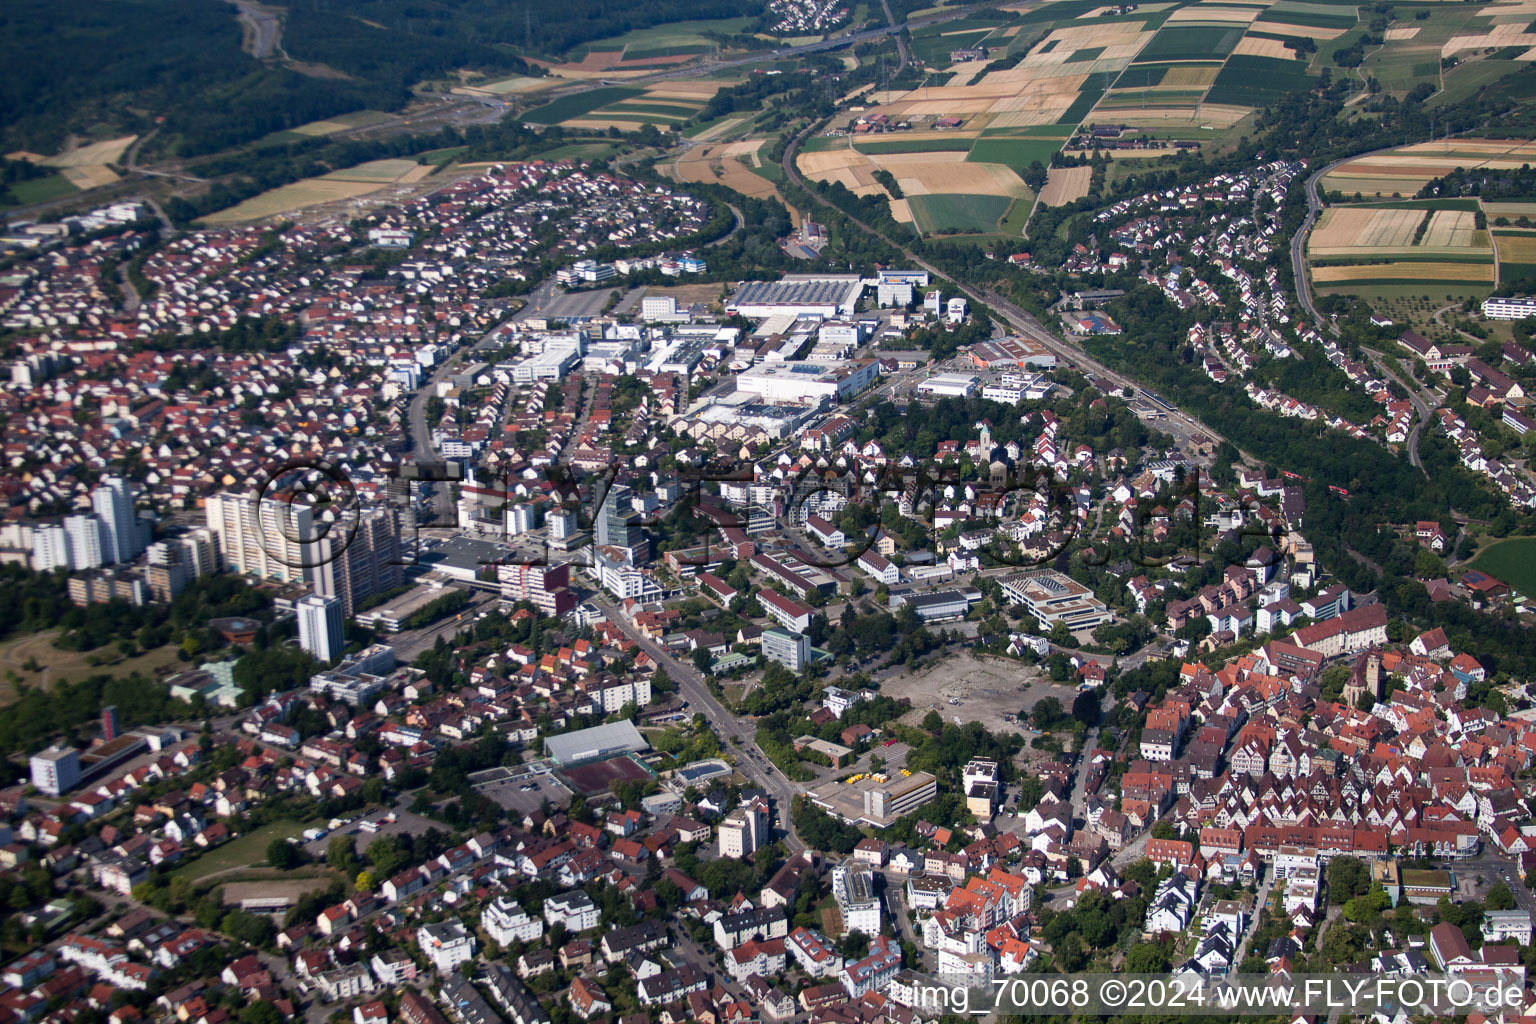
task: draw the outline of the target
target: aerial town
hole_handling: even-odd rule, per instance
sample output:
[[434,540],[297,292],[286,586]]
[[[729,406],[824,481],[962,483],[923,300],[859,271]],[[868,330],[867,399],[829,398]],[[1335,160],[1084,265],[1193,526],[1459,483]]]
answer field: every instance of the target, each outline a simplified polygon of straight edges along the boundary
[[[214,175],[172,118],[95,164],[72,135],[63,161],[15,146],[0,200],[0,403],[0,747],[0,1024],[938,1024],[1019,1010],[960,1008],[954,993],[1040,976],[1145,975],[1202,988],[1233,978],[1448,976],[1519,999],[1466,1024],[1533,1018],[1536,845],[1536,227],[1518,212],[1530,166],[1516,139],[1471,177],[1457,164],[1366,204],[1376,156],[1421,143],[1366,133],[1314,155],[1274,141],[1332,110],[1421,118],[1417,99],[1366,58],[1264,107],[1214,103],[1182,134],[1132,107],[1115,50],[1139,8],[983,10],[775,0],[610,24],[616,45],[523,11],[488,55],[468,47],[411,79],[407,106],[273,123],[235,150],[259,162],[281,148],[326,200],[235,217],[273,182]],[[312,15],[240,2],[241,51],[276,81],[361,89],[341,44],[322,62],[285,49]],[[996,180],[968,146],[1054,146],[977,232],[942,229],[932,164],[967,182]],[[1265,15],[1315,34],[1369,24],[1383,47],[1421,29],[1285,0]],[[1036,117],[1027,77],[1080,62],[1089,102]],[[1018,71],[1018,105],[970,115],[959,92]],[[1453,1019],[1395,1009],[1284,1015],[1289,1024]],[[1300,63],[1318,44],[1275,34],[1231,57]],[[1214,89],[1218,73],[1169,44],[1157,74]],[[346,146],[393,175],[373,184],[321,174]],[[1515,31],[1473,61],[1514,64],[1536,40]],[[1455,291],[1482,266],[1453,248],[1497,249],[1482,293]],[[369,37],[386,65],[410,10]],[[1470,90],[1456,95],[1485,119],[1522,116]],[[1434,261],[1445,281],[1407,286],[1404,267]],[[69,205],[44,196],[45,166],[71,182]],[[390,150],[409,123],[433,148]],[[823,181],[797,156],[828,157]]]

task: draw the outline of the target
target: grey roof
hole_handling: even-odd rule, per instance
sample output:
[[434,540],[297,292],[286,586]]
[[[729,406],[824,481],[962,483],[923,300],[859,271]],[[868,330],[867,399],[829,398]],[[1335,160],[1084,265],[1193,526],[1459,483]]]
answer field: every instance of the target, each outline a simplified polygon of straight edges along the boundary
[[545,752],[560,764],[568,764],[600,757],[647,750],[649,744],[630,721],[622,720],[545,738]]

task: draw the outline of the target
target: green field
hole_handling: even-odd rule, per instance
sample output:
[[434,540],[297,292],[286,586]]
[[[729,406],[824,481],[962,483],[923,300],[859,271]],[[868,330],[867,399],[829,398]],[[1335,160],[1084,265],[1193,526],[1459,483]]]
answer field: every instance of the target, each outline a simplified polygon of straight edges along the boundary
[[10,197],[14,197],[14,205],[25,205],[52,200],[75,193],[79,190],[61,174],[52,174],[47,176],[13,183],[9,188]]
[[715,44],[701,33],[710,32],[728,35],[744,32],[750,27],[752,19],[744,17],[710,20],[679,21],[653,27],[633,30],[618,36],[606,38],[572,49],[568,54],[568,59],[579,60],[589,52],[610,52],[623,49],[628,60],[676,54],[709,51]]
[[1483,88],[1509,75],[1528,67],[1529,63],[1509,60],[1485,59],[1464,63],[1443,73],[1445,88],[1427,101],[1426,106],[1439,107],[1457,104],[1471,98]]
[[[964,137],[941,139],[856,140],[853,148],[861,152],[875,154],[895,154],[919,152],[964,151],[970,149],[972,140]],[[840,140],[827,140],[834,143]],[[839,148],[834,146],[825,148]]]
[[1065,142],[1065,138],[1022,138],[984,137],[977,139],[966,159],[970,162],[1004,164],[1014,168],[1027,167],[1036,161],[1043,166],[1049,167],[1053,156],[1059,151]]
[[1106,47],[1090,47],[1075,51],[1067,60],[1066,63],[1076,63],[1089,62],[1097,59],[1104,51]]
[[264,865],[267,847],[273,839],[284,839],[301,834],[306,825],[302,822],[285,819],[270,824],[245,834],[172,871],[171,877],[181,876],[195,882],[222,872]]
[[1103,95],[1105,91],[1104,76],[1092,76],[1083,85],[1076,100],[1056,121],[1057,126],[1077,126],[1084,120]]
[[541,159],[554,160],[597,160],[613,155],[619,149],[616,144],[605,142],[572,142],[541,154]]
[[1536,537],[1523,537],[1499,541],[1482,550],[1467,567],[1490,575],[1506,583],[1529,599],[1536,600]]
[[1358,21],[1355,7],[1303,2],[1299,0],[1280,0],[1258,16],[1255,23],[1268,23],[1289,24],[1315,27],[1348,29],[1356,25]]
[[1249,55],[1235,55],[1230,57],[1208,92],[1206,102],[1241,106],[1262,107],[1293,93],[1308,91],[1314,79],[1308,74],[1306,62]]
[[521,117],[523,121],[553,125],[565,120],[578,118],[604,107],[643,93],[643,89],[618,86],[609,86],[562,98],[529,111]]
[[1021,197],[1014,200],[999,225],[998,232],[1006,236],[1015,237],[1022,235],[1027,225],[1028,220],[1034,208],[1035,202],[1034,197]]
[[907,197],[914,220],[920,232],[926,235],[944,232],[987,233],[995,232],[999,221],[1007,212],[1012,201],[1009,197],[971,194],[927,194]]
[[1140,58],[1149,61],[1207,61],[1214,57],[1223,57],[1231,52],[1243,35],[1244,29],[1240,27],[1212,26],[1164,26],[1141,51]]

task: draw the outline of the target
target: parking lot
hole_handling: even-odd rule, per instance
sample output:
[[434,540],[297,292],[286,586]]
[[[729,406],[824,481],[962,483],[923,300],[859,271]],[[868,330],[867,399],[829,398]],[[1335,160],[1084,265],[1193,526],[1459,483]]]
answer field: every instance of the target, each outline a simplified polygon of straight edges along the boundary
[[539,810],[546,802],[561,809],[569,806],[575,794],[551,773],[524,768],[516,769],[503,767],[490,769],[473,774],[469,778],[476,791],[511,812],[526,814]]

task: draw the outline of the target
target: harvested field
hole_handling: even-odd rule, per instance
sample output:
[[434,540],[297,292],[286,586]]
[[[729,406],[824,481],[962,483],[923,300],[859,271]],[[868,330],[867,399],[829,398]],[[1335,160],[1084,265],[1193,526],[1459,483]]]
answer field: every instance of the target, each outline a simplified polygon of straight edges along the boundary
[[1262,10],[1254,7],[1238,7],[1197,4],[1176,10],[1168,16],[1166,24],[1175,24],[1193,22],[1215,24],[1250,24]]
[[505,96],[540,90],[561,83],[550,78],[544,77],[514,76],[510,78],[457,88],[453,92],[471,95]]
[[1332,207],[1325,210],[1308,241],[1308,253],[1314,257],[1352,255],[1364,248],[1404,248],[1411,245],[1416,231],[1428,212],[1421,210],[1378,210],[1359,208]]
[[1431,216],[1428,227],[1421,241],[1422,245],[1428,247],[1471,247],[1476,230],[1475,225],[1475,214],[1469,211],[1447,210],[1436,210]]
[[1294,59],[1294,52],[1285,46],[1281,40],[1267,37],[1256,37],[1250,35],[1243,38],[1233,50],[1233,55],[1247,55],[1283,59]]
[[920,163],[882,159],[877,163],[895,176],[902,191],[909,196],[933,193],[954,193],[1014,197],[1028,194],[1028,187],[1011,168],[999,164],[955,162],[945,163]]
[[201,218],[210,225],[230,224],[264,219],[331,202],[359,197],[374,191],[381,187],[376,183],[330,179],[309,179],[263,193],[235,206]]
[[1011,168],[1000,164],[967,162],[964,151],[947,151],[892,154],[865,154],[850,149],[799,154],[797,162],[802,174],[828,181],[837,181],[860,195],[881,190],[872,177],[875,169],[885,169],[895,176],[902,191],[909,197],[943,192],[1012,197],[1029,194],[1028,187]]
[[119,175],[103,164],[96,165],[74,165],[62,167],[60,171],[70,184],[79,189],[84,190],[109,185],[119,180]]
[[384,184],[400,181],[416,181],[431,173],[431,166],[417,164],[414,160],[402,159],[384,159],[365,163],[331,172],[323,177],[328,180],[349,181]]
[[647,95],[657,97],[667,97],[702,101],[710,99],[722,88],[731,83],[720,81],[696,81],[694,82],[671,82],[647,88]]
[[[1170,67],[1163,73],[1160,85],[1187,88],[1211,85],[1221,70],[1219,65],[1203,67]],[[1127,77],[1127,87],[1135,82],[1132,75]]]
[[1313,280],[1321,284],[1351,281],[1423,280],[1427,283],[1447,281],[1492,283],[1495,269],[1491,263],[1433,262],[1403,261],[1369,265],[1349,265],[1316,267],[1312,269]]
[[1477,139],[1459,139],[1448,142],[1420,143],[1391,152],[1370,155],[1342,164],[1324,179],[1323,185],[1326,190],[1375,196],[1412,195],[1431,179],[1458,168],[1515,169],[1536,161],[1536,142]]
[[1498,256],[1500,264],[1536,264],[1536,232],[1528,233],[1520,233],[1501,231],[1495,231],[1495,237]]
[[78,147],[40,161],[46,165],[61,168],[98,166],[118,162],[129,146],[138,138],[135,134],[123,137],[104,141]]
[[1536,46],[1536,33],[1525,31],[1526,26],[1518,24],[1500,24],[1480,33],[1455,35],[1441,47],[1441,58],[1449,57],[1461,51],[1514,46],[1529,47]]
[[361,197],[393,185],[409,185],[421,182],[437,169],[432,165],[421,165],[412,160],[392,159],[374,161],[333,172],[322,177],[303,180],[268,191],[236,205],[202,218],[211,225],[228,224],[259,220],[300,211],[314,206]]
[[1088,194],[1094,168],[1087,166],[1082,167],[1062,168],[1053,167],[1049,169],[1047,181],[1039,196],[1041,204],[1048,206],[1058,206],[1065,205]]
[[905,198],[898,200],[891,200],[889,205],[893,219],[900,223],[913,224],[913,217],[909,202]]
[[677,163],[677,175],[681,181],[717,183],[745,195],[759,198],[776,197],[777,191],[773,183],[752,171],[750,166],[762,166],[758,153],[765,140],[755,139],[722,145],[697,147],[688,154],[688,158]]
[[1419,33],[1421,27],[1415,26],[1407,27],[1393,27],[1386,30],[1384,36],[1387,41],[1400,41],[1412,39]]

